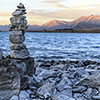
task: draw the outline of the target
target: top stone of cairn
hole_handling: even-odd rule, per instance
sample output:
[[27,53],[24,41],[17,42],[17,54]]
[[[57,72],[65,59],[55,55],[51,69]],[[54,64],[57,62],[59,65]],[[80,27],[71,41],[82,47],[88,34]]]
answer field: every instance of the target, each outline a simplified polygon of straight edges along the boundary
[[19,3],[18,7],[17,5],[18,9],[14,10],[16,11],[12,13],[13,16],[17,16],[22,15],[27,13],[25,12],[26,10],[23,4],[21,3]]
[[20,4],[16,7],[21,8],[25,8],[23,4],[22,3],[18,3]]

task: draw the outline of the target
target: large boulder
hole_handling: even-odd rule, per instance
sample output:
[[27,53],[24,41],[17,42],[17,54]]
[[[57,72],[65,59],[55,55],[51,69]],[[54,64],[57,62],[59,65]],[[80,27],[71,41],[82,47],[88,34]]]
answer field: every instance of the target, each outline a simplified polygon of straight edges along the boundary
[[98,88],[100,87],[100,71],[92,75],[89,75],[89,76],[82,79],[75,84],[76,86],[80,85],[80,86],[84,85],[82,86],[89,86],[93,87]]
[[34,73],[34,58],[31,57],[26,59],[21,60],[15,59],[11,59],[12,64],[16,66],[21,78],[21,89],[25,89],[29,87],[29,86],[32,82],[32,78]]
[[50,96],[50,98],[53,97],[53,96],[55,92],[55,88],[53,84],[48,82],[49,83],[46,83],[43,85],[37,90],[37,94],[40,98],[45,99],[49,98]]
[[12,65],[10,60],[9,60],[3,59],[5,60],[0,61],[0,100],[8,100],[14,95],[18,95],[20,90],[20,75],[18,71],[15,69],[17,69],[16,66],[14,66]]

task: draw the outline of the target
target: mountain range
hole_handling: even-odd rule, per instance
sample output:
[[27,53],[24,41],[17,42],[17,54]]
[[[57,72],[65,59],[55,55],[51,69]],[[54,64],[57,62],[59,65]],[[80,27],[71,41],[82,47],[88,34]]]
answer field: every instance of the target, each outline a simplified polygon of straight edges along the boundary
[[[92,15],[88,16],[83,16],[70,22],[56,20],[52,20],[48,22],[43,24],[44,25],[28,25],[28,27],[27,31],[31,31],[44,30],[44,29],[47,30],[64,29],[100,29],[100,15]],[[8,26],[6,25],[2,26],[1,24],[0,27],[0,31],[8,31]]]

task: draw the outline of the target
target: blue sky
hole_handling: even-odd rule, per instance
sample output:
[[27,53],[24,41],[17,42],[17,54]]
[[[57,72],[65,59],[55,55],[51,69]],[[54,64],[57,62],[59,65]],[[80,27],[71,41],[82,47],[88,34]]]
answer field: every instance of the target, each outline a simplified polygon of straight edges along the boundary
[[92,14],[96,15],[100,15],[100,0],[1,0],[0,3],[0,24],[5,25],[3,24],[7,24],[11,23],[9,21],[10,16],[11,18],[11,14],[16,8],[16,7],[19,3],[23,3],[25,6],[27,10],[27,19],[29,23],[27,23],[32,25],[34,24],[38,24],[40,25],[50,20],[60,20],[71,21],[81,16],[88,16]]

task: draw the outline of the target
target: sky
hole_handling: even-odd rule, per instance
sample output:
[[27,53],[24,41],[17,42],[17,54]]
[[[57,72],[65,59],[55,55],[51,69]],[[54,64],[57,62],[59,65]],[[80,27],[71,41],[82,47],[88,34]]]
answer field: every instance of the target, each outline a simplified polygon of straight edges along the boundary
[[27,15],[25,16],[27,16],[28,24],[33,25],[41,25],[51,20],[59,20],[63,21],[63,20],[68,22],[78,18],[82,16],[88,16],[92,14],[93,15],[100,15],[100,0],[0,0],[0,25],[6,25],[10,24],[10,20],[9,22],[10,17],[12,17],[12,12],[14,12],[17,7],[16,7],[19,3],[23,3],[24,4],[27,11]]

